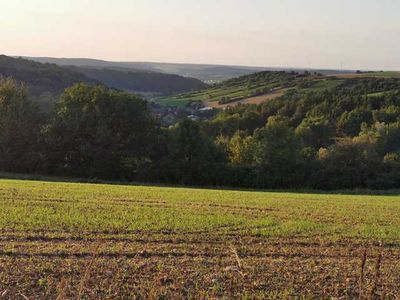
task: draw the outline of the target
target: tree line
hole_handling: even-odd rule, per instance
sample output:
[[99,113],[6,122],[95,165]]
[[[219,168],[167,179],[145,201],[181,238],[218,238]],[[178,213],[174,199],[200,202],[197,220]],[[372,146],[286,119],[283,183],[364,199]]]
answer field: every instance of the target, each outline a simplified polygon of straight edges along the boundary
[[78,84],[66,89],[60,97],[51,113],[41,111],[30,99],[24,85],[12,79],[0,79],[0,171],[9,172],[67,176],[156,183],[261,188],[304,188],[327,189],[362,188],[385,189],[400,187],[400,81],[395,79],[346,79],[334,88],[310,91],[291,89],[283,96],[260,105],[242,105],[222,111],[211,120],[198,122],[186,120],[168,128],[161,127],[158,119],[151,114],[146,101],[134,95],[100,86]]

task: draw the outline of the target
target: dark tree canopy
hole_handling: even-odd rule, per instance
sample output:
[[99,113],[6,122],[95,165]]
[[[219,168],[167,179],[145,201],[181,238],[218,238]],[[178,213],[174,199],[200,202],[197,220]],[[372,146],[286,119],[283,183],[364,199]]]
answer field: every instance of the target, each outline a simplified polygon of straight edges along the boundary
[[17,82],[11,79],[0,79],[0,168],[4,171],[31,172],[35,170],[40,164],[40,159],[38,143],[41,123],[41,119],[37,108],[27,99],[27,91],[24,85]]
[[90,86],[82,84],[78,84],[66,90],[61,97],[56,109],[54,116],[46,129],[45,135],[48,148],[50,167],[57,170],[61,168],[78,176],[94,176],[118,178],[123,174],[129,178],[142,164],[146,162],[149,147],[150,139],[155,123],[151,118],[147,110],[146,103],[135,96],[120,92],[107,89],[101,86]]
[[[0,171],[38,173],[121,180],[129,180],[197,185],[216,185],[258,188],[298,188],[339,189],[362,188],[385,189],[400,188],[400,80],[391,78],[330,79],[317,83],[310,79],[311,74],[301,76],[279,72],[257,74],[259,80],[270,80],[279,84],[286,83],[288,88],[284,95],[259,105],[240,105],[221,111],[214,117],[205,121],[184,120],[168,128],[163,128],[148,110],[147,102],[134,95],[100,86],[78,84],[66,89],[58,100],[53,113],[44,116],[30,101],[23,85],[11,79],[0,80]],[[233,80],[223,84],[229,85],[236,84]]]

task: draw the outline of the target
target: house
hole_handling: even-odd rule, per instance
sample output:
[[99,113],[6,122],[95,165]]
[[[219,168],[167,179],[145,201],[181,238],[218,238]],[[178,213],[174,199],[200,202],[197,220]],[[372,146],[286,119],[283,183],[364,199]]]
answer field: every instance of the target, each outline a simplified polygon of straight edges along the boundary
[[187,118],[193,121],[197,121],[201,120],[201,118],[197,116],[193,115],[189,115]]

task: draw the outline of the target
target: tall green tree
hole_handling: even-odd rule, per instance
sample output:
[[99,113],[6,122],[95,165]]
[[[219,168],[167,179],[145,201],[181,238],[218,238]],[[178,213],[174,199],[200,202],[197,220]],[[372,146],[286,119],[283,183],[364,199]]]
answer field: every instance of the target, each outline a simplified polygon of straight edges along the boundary
[[300,138],[303,142],[305,146],[309,146],[318,149],[322,147],[325,147],[333,143],[334,135],[334,129],[327,119],[322,117],[311,117],[303,119],[300,125],[296,128],[296,133]]
[[77,176],[132,179],[149,160],[149,149],[155,124],[150,115],[145,101],[133,95],[108,89],[102,86],[91,86],[84,84],[79,84],[65,90],[56,108],[55,115],[45,132],[50,171],[60,171]]
[[337,189],[344,188],[367,187],[372,185],[380,171],[380,159],[376,151],[376,145],[363,139],[359,140],[357,139],[343,138],[327,149],[321,148],[318,157],[321,164],[321,170],[315,174],[314,181],[319,189]]
[[217,153],[215,145],[206,137],[202,133],[199,123],[188,119],[179,123],[169,130],[168,154],[163,163],[164,168],[167,169],[167,178],[175,182],[183,184],[196,184],[209,183],[213,181],[213,163],[215,160]]
[[228,147],[229,155],[229,159],[232,164],[239,165],[251,165],[254,161],[254,151],[253,136],[247,136],[245,132],[238,130],[229,142]]
[[0,169],[4,171],[21,172],[31,172],[38,171],[40,167],[41,158],[38,144],[38,140],[40,131],[41,121],[40,115],[37,107],[30,102],[27,95],[27,91],[24,85],[12,79],[0,79]]
[[383,172],[377,178],[374,188],[381,189],[398,188],[400,185],[400,155],[397,153],[387,153],[383,159]]
[[342,114],[337,123],[338,133],[343,135],[353,137],[358,135],[361,129],[361,125],[364,123],[371,124],[373,119],[371,110],[361,108],[357,108],[349,112],[347,111]]
[[257,129],[254,134],[254,164],[259,167],[261,172],[260,179],[265,182],[267,186],[285,186],[287,187],[292,185],[294,181],[294,176],[297,171],[297,167],[300,151],[299,142],[295,135],[294,131],[289,125],[288,119],[281,117],[270,117],[265,127],[260,129]]

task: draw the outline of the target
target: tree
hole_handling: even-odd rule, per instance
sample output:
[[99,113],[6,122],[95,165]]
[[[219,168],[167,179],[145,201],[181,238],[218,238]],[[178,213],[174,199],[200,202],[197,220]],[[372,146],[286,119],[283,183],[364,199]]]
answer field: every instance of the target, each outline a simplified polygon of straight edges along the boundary
[[383,189],[398,188],[400,185],[400,155],[397,153],[389,153],[384,156],[383,162],[383,171],[381,175],[376,180],[374,188]]
[[326,189],[333,189],[363,187],[369,187],[375,181],[380,168],[380,159],[377,153],[375,144],[366,142],[357,141],[357,139],[343,138],[327,149],[321,148],[318,154],[318,157],[321,164],[320,172],[316,172],[314,179],[317,188]]
[[380,148],[381,153],[385,153],[400,152],[400,122],[396,122],[386,125],[385,126],[385,130],[383,134],[379,137],[378,141]]
[[358,135],[361,129],[361,124],[365,123],[370,124],[372,123],[372,114],[370,110],[363,109],[359,108],[348,112],[344,112],[338,121],[337,125],[338,127],[338,133],[347,136],[353,137]]
[[249,165],[253,163],[254,159],[253,151],[254,149],[253,140],[252,136],[247,136],[245,132],[238,130],[235,134],[231,139],[228,146],[229,155],[229,159],[232,164],[239,165]]
[[102,86],[91,86],[83,84],[79,84],[65,90],[56,107],[55,115],[45,132],[49,165],[50,171],[59,171],[76,176],[111,178],[124,178],[129,179],[133,178],[143,165],[149,162],[149,148],[155,124],[150,115],[145,101],[133,95],[108,89]]
[[373,140],[376,142],[377,150],[382,157],[388,153],[395,153],[400,152],[400,122],[396,122],[388,124],[377,122],[371,126],[367,126],[365,123],[362,127],[362,130],[358,138],[368,138]]
[[322,117],[311,117],[303,119],[301,124],[297,127],[296,131],[296,135],[300,137],[300,138],[306,146],[310,146],[316,149],[330,145],[334,136],[334,131],[332,127],[327,119]]
[[27,96],[27,91],[24,85],[10,78],[8,79],[0,79],[0,167],[2,171],[23,172],[37,172],[41,163],[41,158],[38,144],[41,122],[39,111],[29,100]]
[[213,181],[213,163],[217,154],[216,149],[213,143],[201,134],[199,123],[188,119],[187,119],[170,128],[168,142],[168,152],[161,165],[167,181],[177,182],[183,184],[201,184],[208,183]]
[[264,181],[264,185],[276,187],[288,187],[294,185],[296,180],[297,165],[300,151],[299,144],[293,129],[289,127],[287,118],[278,117],[270,117],[265,127],[256,130],[253,136],[254,140],[254,164],[259,167],[260,172],[259,180]]

